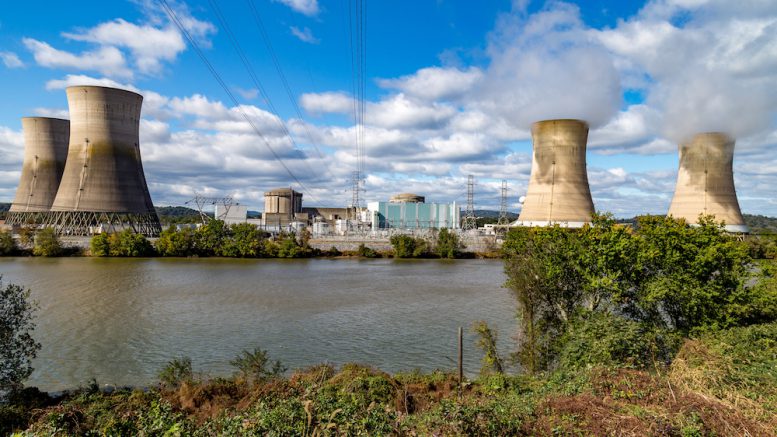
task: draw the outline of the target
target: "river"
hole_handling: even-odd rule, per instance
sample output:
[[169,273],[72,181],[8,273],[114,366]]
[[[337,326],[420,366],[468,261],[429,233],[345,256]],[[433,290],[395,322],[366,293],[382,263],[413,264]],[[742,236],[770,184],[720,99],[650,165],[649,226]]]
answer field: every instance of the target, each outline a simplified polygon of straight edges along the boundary
[[455,369],[457,326],[465,327],[465,370],[469,375],[478,372],[481,356],[470,328],[475,320],[484,320],[499,332],[501,350],[506,353],[514,348],[515,303],[508,290],[502,287],[505,278],[500,260],[389,260],[317,259],[296,260],[33,258],[0,258],[0,271],[4,283],[15,283],[31,289],[32,297],[39,303],[34,336],[43,346],[33,364],[36,370],[26,384],[53,391],[77,387],[94,378],[101,384],[138,386],[153,384],[160,369],[173,358],[189,356],[195,371],[212,376],[225,376],[234,370],[228,363],[244,349],[262,348],[292,370],[327,361],[336,365],[348,362],[366,363],[388,371]]

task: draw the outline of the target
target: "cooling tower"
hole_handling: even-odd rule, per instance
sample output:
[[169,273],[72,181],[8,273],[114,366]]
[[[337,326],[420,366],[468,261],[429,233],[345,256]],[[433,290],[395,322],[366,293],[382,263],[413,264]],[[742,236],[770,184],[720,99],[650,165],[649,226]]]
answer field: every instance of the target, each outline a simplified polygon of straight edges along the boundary
[[139,126],[142,96],[129,91],[95,86],[73,86],[66,89],[71,120],[70,140],[67,159],[59,189],[52,205],[51,223],[61,234],[86,235],[104,230],[129,227],[137,232],[150,236],[158,235],[161,228],[149,194],[143,170],[139,146]]
[[680,162],[675,193],[669,211],[670,216],[685,219],[688,223],[695,224],[701,214],[714,215],[717,221],[724,221],[726,230],[730,232],[743,233],[749,232],[741,213],[736,194],[733,177],[733,159],[735,140],[725,133],[714,132],[697,134],[689,141],[679,145]]
[[512,226],[546,226],[556,224],[566,227],[581,227],[586,223],[590,222],[594,209],[589,187],[586,168],[586,146],[588,131],[588,124],[582,120],[561,119],[535,122],[532,126],[533,158],[530,180],[521,212],[518,219]]
[[24,117],[22,121],[24,136],[24,155],[20,180],[15,197],[8,214],[6,222],[10,224],[28,224],[39,223],[44,217],[44,213],[49,211],[58,189],[63,172],[67,155],[69,135],[69,121],[55,118],[35,117]]

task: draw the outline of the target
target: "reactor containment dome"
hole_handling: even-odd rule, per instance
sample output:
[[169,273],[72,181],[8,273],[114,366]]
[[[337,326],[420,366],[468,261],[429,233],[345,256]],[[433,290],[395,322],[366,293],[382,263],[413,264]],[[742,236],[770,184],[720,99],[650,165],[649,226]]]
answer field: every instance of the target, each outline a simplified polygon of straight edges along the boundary
[[6,223],[13,225],[34,224],[41,223],[50,209],[56,195],[62,176],[67,156],[70,126],[69,121],[61,119],[41,117],[23,117],[22,122],[24,137],[24,155],[21,176],[14,200],[7,216]]
[[139,124],[143,97],[133,92],[119,89],[94,86],[74,86],[66,88],[70,117],[70,137],[67,160],[57,194],[52,205],[48,224],[64,235],[88,235],[101,231],[113,231],[129,228],[147,236],[157,236],[161,231],[160,223],[152,203],[143,170],[139,145]]
[[581,227],[590,221],[595,211],[588,182],[586,163],[586,147],[588,132],[588,125],[585,121],[570,119],[557,119],[536,122],[532,125],[533,155],[532,168],[528,188],[519,217],[511,226],[544,226]]
[[676,218],[682,218],[691,224],[697,224],[700,215],[713,215],[716,220],[725,222],[725,230],[734,233],[746,233],[750,231],[745,223],[738,203],[733,176],[733,160],[735,140],[727,134],[718,132],[709,132],[695,135],[690,140],[679,145],[679,168],[675,193],[668,214]]

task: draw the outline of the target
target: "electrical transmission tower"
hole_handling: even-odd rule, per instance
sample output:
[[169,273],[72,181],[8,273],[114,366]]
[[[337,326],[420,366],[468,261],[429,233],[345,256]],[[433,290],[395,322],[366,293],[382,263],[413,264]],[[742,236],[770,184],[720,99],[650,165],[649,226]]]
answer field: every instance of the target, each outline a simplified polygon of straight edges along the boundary
[[468,176],[467,193],[467,205],[464,219],[461,227],[465,230],[476,229],[477,227],[476,218],[474,208],[474,187],[475,183],[473,174]]
[[207,205],[222,205],[224,209],[221,215],[225,217],[233,203],[233,198],[229,196],[221,197],[206,197],[195,192],[195,197],[185,202],[185,205],[194,204],[197,208],[199,214],[203,225],[205,225],[211,219],[204,211],[204,207]]
[[506,180],[502,180],[501,191],[500,209],[499,216],[497,224],[500,225],[508,225],[510,221],[507,215],[507,198],[508,188]]
[[354,219],[358,221],[359,217],[360,206],[361,174],[358,170],[352,172],[352,207],[354,211]]

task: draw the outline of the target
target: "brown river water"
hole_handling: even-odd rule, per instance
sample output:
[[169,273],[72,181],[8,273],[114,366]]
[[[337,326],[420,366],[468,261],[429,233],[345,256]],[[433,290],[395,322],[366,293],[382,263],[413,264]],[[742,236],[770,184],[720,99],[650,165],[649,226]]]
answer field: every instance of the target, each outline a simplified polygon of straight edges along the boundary
[[505,279],[501,260],[379,260],[323,259],[289,260],[35,258],[0,258],[0,271],[4,283],[12,282],[29,288],[39,305],[34,336],[43,346],[34,362],[35,372],[27,383],[45,390],[61,390],[87,384],[93,377],[101,384],[139,386],[153,384],[160,369],[173,358],[189,356],[195,371],[212,376],[226,376],[234,370],[228,363],[243,350],[261,347],[292,370],[323,362],[337,365],[348,362],[366,363],[388,371],[455,369],[457,326],[464,326],[465,370],[468,374],[478,373],[481,356],[470,328],[475,320],[486,320],[499,334],[503,354],[514,349],[515,303],[509,291],[502,287]]

